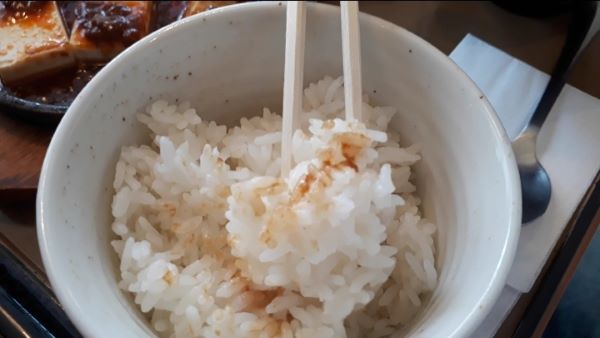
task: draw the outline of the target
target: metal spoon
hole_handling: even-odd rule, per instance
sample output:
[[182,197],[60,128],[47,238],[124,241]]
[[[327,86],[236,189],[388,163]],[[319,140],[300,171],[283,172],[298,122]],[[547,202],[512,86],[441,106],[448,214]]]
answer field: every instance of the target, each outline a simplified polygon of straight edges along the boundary
[[598,11],[596,2],[581,2],[574,11],[564,47],[552,73],[550,80],[529,122],[523,130],[515,139],[512,144],[520,174],[523,206],[522,221],[524,225],[542,215],[546,210],[549,204],[551,193],[551,183],[547,172],[539,162],[536,153],[536,142],[539,131],[566,82],[566,78],[576,58],[595,32],[595,27],[591,29],[593,22],[596,27],[599,21],[597,13]]

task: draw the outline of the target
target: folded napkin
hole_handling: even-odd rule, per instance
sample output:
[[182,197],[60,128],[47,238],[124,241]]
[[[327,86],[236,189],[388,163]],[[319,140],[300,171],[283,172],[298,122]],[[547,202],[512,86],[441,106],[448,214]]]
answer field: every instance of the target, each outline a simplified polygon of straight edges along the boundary
[[[507,284],[497,305],[478,332],[477,337],[487,336],[483,332],[497,329],[508,312],[514,305],[520,294],[530,290],[567,224],[600,168],[600,100],[585,93],[567,84],[554,106],[540,132],[538,140],[537,151],[540,161],[549,174],[552,184],[552,195],[548,209],[545,214],[522,228],[516,256],[508,278]],[[494,108],[511,139],[515,137],[524,127],[535,108],[549,79],[548,75],[507,54],[469,34],[459,44],[449,56],[474,80]]]

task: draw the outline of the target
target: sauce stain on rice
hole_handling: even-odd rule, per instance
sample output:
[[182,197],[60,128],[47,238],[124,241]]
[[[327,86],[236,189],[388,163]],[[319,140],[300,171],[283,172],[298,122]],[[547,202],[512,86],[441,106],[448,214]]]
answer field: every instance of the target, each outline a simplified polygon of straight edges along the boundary
[[166,270],[168,271],[162,276],[162,278],[168,285],[172,285],[174,282],[174,277],[170,270]]
[[164,202],[163,201],[162,207],[168,212],[171,217],[174,217],[176,214],[177,213],[177,209],[176,205],[172,202],[168,201]]
[[[342,170],[347,167],[357,171],[356,159],[371,142],[369,138],[362,134],[351,132],[336,133],[330,142],[332,147],[326,149],[320,153],[321,167],[317,168],[313,165],[309,165],[307,172],[292,190],[290,196],[290,203],[279,206],[267,215],[267,219],[260,235],[260,240],[271,249],[275,248],[278,244],[275,237],[280,238],[285,230],[289,232],[297,229],[296,215],[293,206],[308,197],[310,202],[322,208],[327,208],[327,203],[323,195],[324,190],[332,183],[332,170]],[[255,189],[256,201],[260,201],[260,196],[280,194],[286,190],[286,183],[280,179],[268,186]],[[323,129],[331,129],[334,125],[333,120],[326,120],[323,125]],[[255,214],[262,217],[266,211],[262,202],[256,202],[260,204],[260,212]],[[318,247],[314,240],[311,244],[314,250]],[[336,155],[336,151],[341,151],[341,157]]]
[[[125,174],[115,174],[112,229],[118,237],[111,243],[120,259],[120,287],[133,295],[136,302],[161,337],[185,338],[212,337],[288,338],[298,336],[315,338],[360,337],[381,337],[395,333],[416,314],[436,284],[434,225],[420,218],[417,196],[411,190],[411,166],[419,157],[413,155],[389,163],[379,158],[383,148],[396,148],[401,158],[405,151],[392,136],[385,141],[388,122],[394,112],[394,108],[363,105],[364,124],[343,120],[343,80],[328,77],[304,89],[304,103],[315,115],[303,120],[292,145],[295,167],[286,178],[278,178],[276,167],[281,155],[279,138],[271,136],[281,132],[281,117],[265,109],[262,117],[243,118],[238,126],[230,128],[205,120],[186,102],[155,101],[137,119],[151,129],[152,144],[123,147],[117,168],[129,167]],[[423,270],[413,271],[406,257]],[[337,112],[330,111],[332,106],[341,107]],[[274,143],[263,142],[271,137]]]
[[362,152],[366,147],[369,147],[371,142],[369,138],[364,135],[359,133],[348,132],[339,133],[333,136],[333,141],[339,144],[343,155],[346,160],[340,164],[350,167],[356,171],[358,171],[358,168],[356,164],[356,159]]
[[293,191],[292,194],[291,200],[293,204],[298,203],[310,190],[313,183],[317,180],[317,175],[315,166],[310,166],[308,171],[303,177],[297,185]]
[[332,130],[335,125],[334,121],[330,119],[329,119],[323,122],[323,129],[328,130]]
[[289,233],[295,229],[296,222],[296,215],[289,205],[283,205],[277,207],[274,211],[267,216],[265,227],[261,233],[261,241],[264,233],[265,242],[269,248],[274,248],[278,243],[272,238],[274,234],[280,237],[286,233]]

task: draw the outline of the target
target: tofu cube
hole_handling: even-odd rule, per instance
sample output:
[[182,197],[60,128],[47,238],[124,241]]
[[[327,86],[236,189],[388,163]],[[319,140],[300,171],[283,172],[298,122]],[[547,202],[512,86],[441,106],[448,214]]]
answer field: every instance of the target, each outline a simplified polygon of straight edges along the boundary
[[71,31],[70,44],[77,59],[84,62],[104,62],[111,59],[127,47],[148,34],[149,30],[152,4],[148,1],[82,1],[79,8],[75,12],[76,17]]
[[0,79],[5,83],[11,83],[53,72],[64,67],[73,65],[75,61],[68,44],[68,36],[64,27],[56,2],[28,2],[6,1],[0,4]]

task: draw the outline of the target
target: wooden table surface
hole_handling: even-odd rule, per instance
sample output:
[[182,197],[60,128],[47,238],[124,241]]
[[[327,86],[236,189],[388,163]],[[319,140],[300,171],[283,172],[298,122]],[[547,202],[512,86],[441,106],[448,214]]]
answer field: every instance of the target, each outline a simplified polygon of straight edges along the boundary
[[[361,10],[380,17],[404,27],[425,39],[448,55],[467,33],[471,33],[514,56],[547,73],[551,71],[562,47],[569,18],[565,16],[548,19],[534,19],[517,16],[501,9],[490,2],[442,2],[434,1],[426,2],[416,1],[390,3],[390,2],[371,1],[361,3]],[[33,197],[45,151],[53,131],[52,127],[29,124],[0,113],[0,202],[0,234],[6,236],[30,258],[37,266],[41,267],[39,252],[35,238]],[[575,66],[568,82],[577,88],[594,96],[600,97],[600,33],[592,41]],[[15,200],[15,191],[19,188],[26,188],[23,200],[17,205],[7,202],[7,197],[11,200]],[[514,328],[503,328],[507,334]],[[583,242],[579,249],[585,249],[585,240]],[[542,277],[538,284],[544,282]]]
[[[490,2],[440,2],[436,1],[394,2],[369,1],[361,3],[361,10],[380,17],[404,27],[425,39],[445,53],[449,53],[467,33],[471,33],[516,57],[547,73],[551,71],[562,47],[569,18],[565,16],[549,19],[533,19],[516,16],[501,9]],[[39,171],[52,131],[52,127],[31,125],[0,113],[0,200],[4,197],[13,195],[15,189],[22,188],[35,189],[39,176]],[[600,62],[596,62],[600,57],[600,34],[593,40],[574,68],[569,83],[593,96],[600,97]]]

